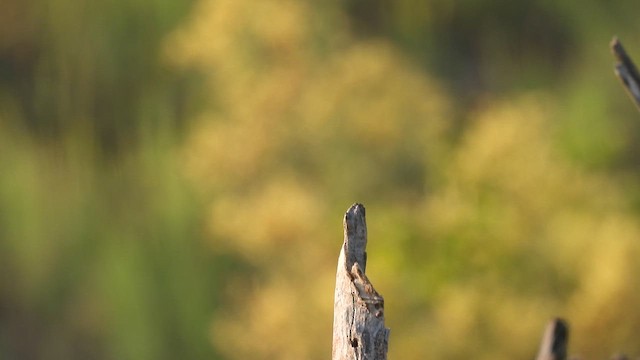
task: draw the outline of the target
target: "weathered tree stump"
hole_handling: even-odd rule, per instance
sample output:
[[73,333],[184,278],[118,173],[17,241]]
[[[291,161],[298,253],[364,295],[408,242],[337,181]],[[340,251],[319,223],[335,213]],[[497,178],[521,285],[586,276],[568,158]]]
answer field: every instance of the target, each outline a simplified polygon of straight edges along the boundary
[[367,232],[364,206],[360,204],[353,204],[344,216],[344,242],[338,260],[334,304],[333,343],[332,360],[386,360],[388,345],[389,330],[384,325],[384,299],[375,289],[365,274],[367,254],[366,256]]

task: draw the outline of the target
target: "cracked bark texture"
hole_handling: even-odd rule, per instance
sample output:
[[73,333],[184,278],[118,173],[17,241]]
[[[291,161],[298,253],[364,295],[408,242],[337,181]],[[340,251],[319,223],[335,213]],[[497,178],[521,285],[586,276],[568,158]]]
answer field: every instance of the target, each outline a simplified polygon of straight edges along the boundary
[[360,204],[353,204],[344,216],[344,241],[340,254],[337,267],[334,307],[333,340],[332,360],[386,360],[387,356],[389,331],[384,324],[384,299],[375,289],[365,274],[367,257],[366,253],[367,235],[365,212],[364,206]]

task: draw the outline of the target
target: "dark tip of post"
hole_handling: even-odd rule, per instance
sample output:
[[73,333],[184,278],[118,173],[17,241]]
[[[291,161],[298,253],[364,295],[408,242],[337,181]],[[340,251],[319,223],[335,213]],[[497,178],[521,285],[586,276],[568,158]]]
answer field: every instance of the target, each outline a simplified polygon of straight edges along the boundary
[[347,211],[345,215],[345,216],[349,217],[356,216],[356,214],[362,214],[362,216],[365,216],[365,206],[359,203],[354,203]]
[[640,74],[632,60],[625,50],[618,38],[614,37],[610,44],[611,50],[617,60],[615,67],[615,74],[622,82],[627,92],[634,102],[638,109],[640,109]]
[[618,37],[614,35],[610,43],[610,48],[613,49],[618,46],[619,46],[620,42]]
[[617,60],[622,62],[626,62],[627,57],[626,52],[619,39],[617,36],[614,36],[611,41],[609,45],[612,53],[616,58]]
[[567,357],[567,349],[569,334],[569,328],[567,322],[560,318],[554,318],[548,325],[544,333],[537,360],[565,360]]
[[553,335],[554,339],[552,347],[554,353],[563,354],[562,356],[566,358],[567,346],[569,334],[569,329],[567,323],[563,319],[557,318],[553,320]]
[[367,235],[365,211],[365,207],[359,203],[355,203],[346,211],[344,219],[344,243],[347,269],[351,269],[354,263],[358,262],[363,271],[365,271],[366,265],[366,253]]

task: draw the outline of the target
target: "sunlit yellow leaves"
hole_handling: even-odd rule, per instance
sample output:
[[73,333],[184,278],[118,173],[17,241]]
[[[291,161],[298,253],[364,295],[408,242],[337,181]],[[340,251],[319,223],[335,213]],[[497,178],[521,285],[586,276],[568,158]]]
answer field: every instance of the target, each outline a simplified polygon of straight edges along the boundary
[[269,135],[269,131],[274,129],[266,127],[264,123],[257,121],[250,123],[231,123],[220,121],[213,114],[200,124],[198,130],[194,132],[184,157],[188,174],[201,184],[201,189],[207,189],[214,185],[229,185],[235,182],[243,183],[248,179],[258,176],[261,166],[269,159],[275,145]]
[[[639,270],[632,259],[639,253],[640,228],[629,218],[624,200],[611,181],[573,166],[554,149],[547,104],[538,97],[529,97],[489,106],[475,117],[457,149],[447,170],[447,184],[427,202],[426,227],[436,240],[434,261],[454,247],[457,255],[451,260],[462,263],[451,274],[435,307],[438,325],[447,335],[437,341],[447,343],[445,353],[456,358],[468,357],[484,346],[480,344],[470,354],[456,348],[456,338],[473,339],[467,343],[472,349],[477,338],[513,354],[524,353],[530,337],[535,337],[542,317],[551,317],[557,314],[567,315],[576,328],[576,350],[606,355],[604,348],[616,348],[615,342],[633,338],[631,329],[639,325],[635,317],[625,317],[623,307],[638,298],[638,289],[631,277]],[[518,334],[507,347],[500,347],[503,332]],[[613,326],[617,328],[617,335],[607,334]],[[604,339],[593,347],[593,337]],[[499,355],[499,349],[488,352]]]
[[[412,131],[424,141],[426,146],[435,145],[443,140],[434,139],[446,125],[447,101],[434,83],[424,75],[417,75],[417,69],[404,59],[389,45],[383,42],[371,42],[356,44],[337,53],[330,61],[319,68],[315,77],[311,79],[308,89],[302,95],[301,119],[313,129],[338,128],[350,137],[352,141],[360,141],[368,145],[384,149],[397,146],[412,136]],[[416,123],[421,116],[421,123]]]
[[[288,277],[295,281],[287,282],[283,273],[279,279],[272,279],[267,286],[256,286],[253,292],[249,292],[247,298],[233,297],[238,301],[232,311],[222,315],[213,325],[212,332],[213,343],[229,358],[244,358],[256,356],[256,354],[265,359],[312,359],[330,356],[331,338],[322,336],[322,334],[331,334],[331,322],[319,322],[318,319],[324,317],[332,318],[332,293],[325,293],[319,298],[313,288],[332,289],[334,279],[317,275],[313,269],[305,267]],[[315,342],[307,338],[311,336],[318,336]],[[293,310],[297,316],[290,316]],[[252,284],[244,282],[244,287]],[[325,338],[326,341],[316,341]]]
[[[631,349],[636,347],[636,340],[632,337],[640,324],[640,316],[633,309],[640,299],[640,288],[637,284],[637,275],[640,271],[640,267],[637,260],[640,252],[640,229],[637,223],[619,213],[617,216],[604,216],[586,239],[592,242],[589,254],[583,255],[583,271],[579,274],[582,287],[572,297],[568,307],[568,314],[576,319],[574,326],[576,334],[576,344],[586,353],[603,354],[602,347],[610,348]],[[587,339],[597,337],[601,339],[597,344]]]
[[[284,23],[295,23],[301,27],[288,40],[301,56],[293,56],[285,51],[277,51],[264,58],[263,47],[272,42],[254,30],[254,22],[262,24],[250,4],[228,3],[223,1],[201,6],[193,23],[177,33],[167,45],[169,59],[183,66],[193,66],[204,73],[211,88],[211,109],[202,115],[186,148],[187,172],[197,179],[206,179],[204,188],[227,186],[232,182],[243,186],[275,168],[288,166],[290,157],[301,157],[303,162],[318,166],[330,156],[344,147],[371,151],[370,157],[386,157],[386,161],[397,163],[392,154],[402,147],[428,162],[434,161],[442,151],[447,124],[448,102],[434,82],[422,74],[386,42],[355,42],[329,47],[323,53],[315,50],[318,41],[311,31],[314,16],[306,6],[298,2],[267,2],[287,14]],[[209,47],[211,33],[220,38],[231,38],[226,43],[233,47],[223,52]],[[327,38],[340,38],[341,30],[322,35]],[[256,35],[248,42],[244,32]],[[210,21],[201,20],[210,11]],[[224,14],[234,20],[218,18]],[[272,30],[279,34],[283,29]]]
[[227,246],[243,255],[251,258],[257,262],[268,261],[270,256],[277,256],[279,252],[296,247],[292,243],[299,242],[305,238],[309,241],[313,240],[308,237],[316,231],[322,231],[318,227],[317,219],[323,215],[323,203],[309,187],[290,178],[283,177],[273,179],[254,189],[248,190],[246,194],[225,197],[212,204],[209,225],[211,229],[211,233],[216,234],[225,240]]
[[[308,38],[309,24],[304,23],[310,10],[305,3],[293,0],[267,0],[254,3],[243,1],[218,0],[214,1],[201,1],[196,5],[191,22],[186,29],[175,34],[173,40],[168,42],[167,53],[173,61],[207,66],[211,64],[222,65],[232,63],[224,60],[224,56],[247,61],[253,51],[266,50],[291,53],[299,50]],[[239,67],[247,63],[238,63]]]

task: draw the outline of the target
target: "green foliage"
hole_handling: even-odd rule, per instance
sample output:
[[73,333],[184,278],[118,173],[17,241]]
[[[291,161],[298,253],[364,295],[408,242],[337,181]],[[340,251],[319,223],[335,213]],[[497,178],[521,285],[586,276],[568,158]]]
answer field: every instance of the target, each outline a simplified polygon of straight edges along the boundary
[[191,6],[189,2],[40,0],[31,3],[9,1],[0,16],[0,272],[0,358],[193,359],[205,358],[322,359],[329,357],[335,268],[341,237],[341,214],[355,200],[366,204],[370,231],[368,275],[386,299],[391,358],[489,359],[533,357],[545,322],[554,315],[566,316],[572,325],[571,352],[595,358],[620,350],[637,354],[640,312],[634,310],[640,291],[635,282],[640,233],[637,151],[640,135],[636,112],[613,75],[606,45],[613,32],[630,42],[638,38],[629,2],[606,6],[597,1],[527,2],[509,5],[493,1],[412,1],[198,0]]
[[209,320],[217,306],[218,275],[229,261],[208,252],[201,232],[201,206],[182,174],[176,152],[179,136],[180,98],[175,96],[182,76],[162,69],[159,45],[187,8],[188,3],[136,1],[86,2],[64,1],[2,2],[0,40],[0,241],[0,359],[141,359],[212,358],[216,355],[207,338]]
[[4,357],[153,359],[164,358],[211,358],[213,352],[205,336],[209,318],[215,309],[217,281],[216,271],[222,267],[202,242],[197,201],[179,174],[175,158],[170,151],[149,145],[146,153],[137,153],[114,167],[98,167],[83,150],[42,147],[23,137],[13,137],[3,130],[1,160],[3,177],[0,195],[1,247],[3,334],[0,350]]

